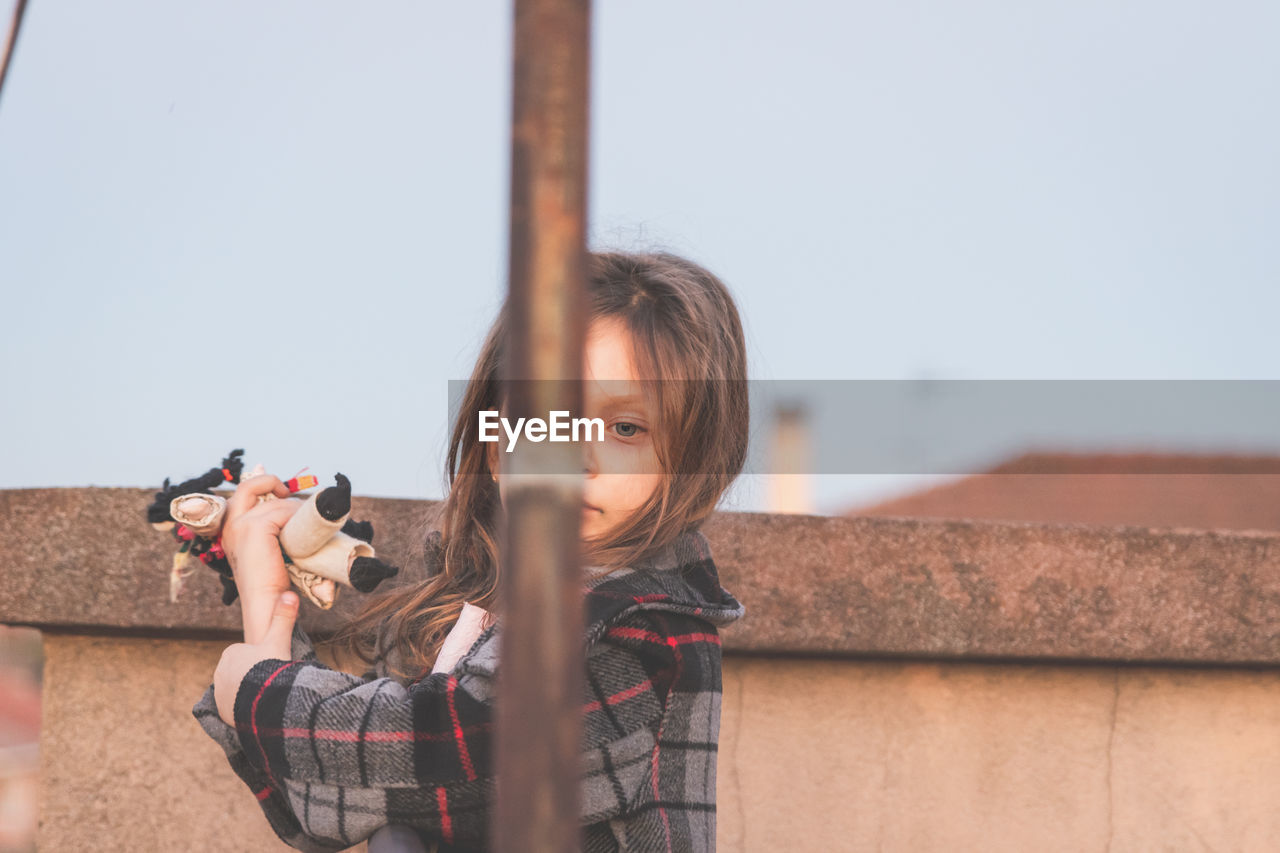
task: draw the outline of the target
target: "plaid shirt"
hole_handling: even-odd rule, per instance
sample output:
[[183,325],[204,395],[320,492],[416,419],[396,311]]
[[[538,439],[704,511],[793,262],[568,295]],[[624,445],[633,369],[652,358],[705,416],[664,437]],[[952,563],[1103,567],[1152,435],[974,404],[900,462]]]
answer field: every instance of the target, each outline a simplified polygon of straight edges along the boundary
[[[389,678],[355,677],[320,665],[304,632],[294,631],[294,661],[267,660],[257,663],[242,680],[235,702],[233,729],[218,717],[211,686],[192,711],[203,728],[225,751],[234,771],[253,791],[274,831],[289,845],[305,851],[336,851],[352,846],[388,823],[410,827],[442,850],[485,849],[493,790],[493,703],[501,624],[487,628],[449,673],[434,673],[407,687]],[[705,536],[692,530],[646,563],[593,579],[586,592],[586,694],[583,699],[582,814],[585,851],[714,851],[715,845],[716,756],[721,704],[721,651],[717,628],[741,617],[744,608],[721,587]]]

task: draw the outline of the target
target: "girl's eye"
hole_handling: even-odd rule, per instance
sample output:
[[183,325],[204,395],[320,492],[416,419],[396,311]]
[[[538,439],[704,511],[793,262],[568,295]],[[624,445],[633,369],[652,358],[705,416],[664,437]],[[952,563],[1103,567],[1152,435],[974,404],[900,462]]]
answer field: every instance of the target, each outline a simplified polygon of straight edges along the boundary
[[627,438],[634,437],[644,430],[642,426],[629,422],[620,422],[614,425],[620,436]]

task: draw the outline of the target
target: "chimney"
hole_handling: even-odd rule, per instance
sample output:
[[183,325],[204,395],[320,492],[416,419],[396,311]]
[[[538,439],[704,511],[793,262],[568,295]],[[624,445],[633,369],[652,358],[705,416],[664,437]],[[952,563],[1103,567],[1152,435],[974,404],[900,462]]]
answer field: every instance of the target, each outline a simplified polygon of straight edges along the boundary
[[807,412],[800,403],[779,404],[775,411],[775,427],[770,451],[768,511],[773,513],[810,514],[814,513],[813,488],[811,466],[811,444]]

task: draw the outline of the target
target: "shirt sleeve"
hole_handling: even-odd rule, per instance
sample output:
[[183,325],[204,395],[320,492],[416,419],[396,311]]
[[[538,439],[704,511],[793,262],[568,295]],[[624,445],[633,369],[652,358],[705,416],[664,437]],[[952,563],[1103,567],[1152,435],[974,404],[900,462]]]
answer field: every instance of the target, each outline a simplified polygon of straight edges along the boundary
[[[450,673],[433,673],[409,688],[391,679],[362,679],[324,667],[313,657],[296,661],[268,660],[255,663],[240,685],[235,702],[235,728],[212,735],[224,745],[234,769],[255,793],[278,836],[297,849],[323,851],[345,849],[388,823],[411,827],[426,839],[469,847],[486,845],[493,792],[493,691],[499,631],[491,627]],[[624,637],[606,637],[588,649],[582,763],[583,822],[605,821],[633,807],[649,774],[670,671],[667,649]]]
[[[325,853],[343,849],[343,845],[327,844],[305,835],[288,801],[263,772],[248,761],[235,730],[220,718],[216,705],[214,688],[211,684],[193,708],[193,714],[202,728],[223,750],[233,770],[253,794],[273,830],[282,841],[297,849],[313,853]],[[300,627],[295,627],[292,642],[291,654],[295,660],[309,663],[318,661],[311,640]]]

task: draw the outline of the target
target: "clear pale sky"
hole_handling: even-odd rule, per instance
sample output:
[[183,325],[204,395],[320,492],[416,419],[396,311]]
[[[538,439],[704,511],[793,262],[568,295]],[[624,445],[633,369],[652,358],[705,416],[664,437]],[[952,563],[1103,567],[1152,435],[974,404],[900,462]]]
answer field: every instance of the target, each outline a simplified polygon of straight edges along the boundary
[[[753,377],[765,379],[1278,379],[1280,311],[1280,6],[1270,2],[885,3],[604,1],[596,3],[590,212],[592,246],[677,250],[716,270],[735,292],[746,324]],[[448,379],[464,378],[505,289],[510,102],[510,3],[200,2],[33,0],[0,106],[0,271],[4,308],[0,487],[158,484],[204,471],[234,446],[286,477],[306,465],[324,478],[341,469],[363,494],[417,497],[441,494]],[[822,507],[830,511],[887,485],[869,478],[823,486]],[[758,509],[764,493],[748,480],[726,508]]]

